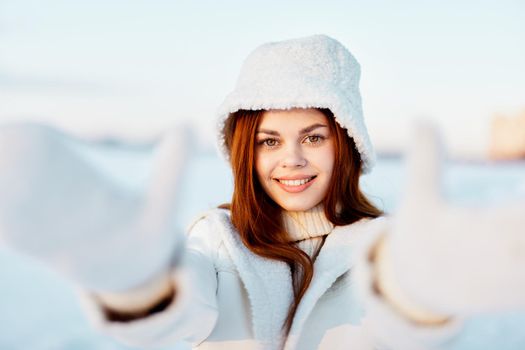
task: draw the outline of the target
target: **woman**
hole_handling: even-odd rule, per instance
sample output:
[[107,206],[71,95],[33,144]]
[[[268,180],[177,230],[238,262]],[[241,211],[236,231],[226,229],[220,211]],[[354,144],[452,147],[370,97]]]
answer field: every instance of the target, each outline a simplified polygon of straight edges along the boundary
[[[34,163],[0,156],[3,180],[0,184],[18,181],[2,187],[2,235],[12,245],[48,262],[81,285],[85,308],[98,328],[128,344],[147,347],[166,346],[184,340],[201,349],[298,349],[371,348],[418,349],[443,346],[460,332],[462,312],[457,306],[470,305],[470,312],[488,309],[502,302],[490,297],[468,301],[469,294],[454,296],[441,290],[458,265],[457,258],[430,277],[405,262],[432,268],[443,250],[425,245],[426,231],[435,235],[431,228],[420,229],[420,218],[431,221],[446,211],[432,201],[432,211],[420,200],[417,207],[411,206],[421,193],[428,194],[424,176],[416,176],[412,196],[391,224],[359,189],[359,176],[373,167],[374,155],[364,123],[358,86],[360,71],[357,61],[339,42],[323,35],[261,45],[245,61],[237,85],[219,109],[219,143],[233,170],[234,191],[231,203],[204,214],[190,229],[184,247],[173,223],[178,179],[184,168],[185,143],[182,132],[165,141],[158,152],[156,175],[145,196],[132,195],[115,186],[79,159],[57,132],[30,127],[31,139],[24,129],[3,129],[0,139],[5,147],[39,150]],[[423,127],[417,161],[433,165],[433,134]],[[461,239],[462,221],[473,223],[472,216],[446,217],[453,226],[439,235],[456,234],[455,241],[473,242],[471,235]],[[16,203],[30,203],[39,210],[29,225],[20,223],[25,212],[14,210]],[[74,206],[49,198],[72,191],[78,195]],[[502,222],[493,211],[479,231],[492,229]],[[67,177],[76,181],[48,181],[63,171],[65,163],[72,172]],[[499,281],[506,287],[525,280],[511,275]],[[28,200],[26,188],[43,189],[45,194]],[[521,256],[507,261],[495,275],[524,260]],[[522,293],[514,293],[507,306],[523,305]],[[45,239],[34,245],[34,233],[45,226]],[[88,217],[94,225],[78,228],[81,217]],[[519,211],[506,210],[508,217],[517,219]],[[418,275],[416,286],[405,277]],[[490,281],[481,286],[490,289]],[[54,159],[44,164],[40,159]],[[483,267],[482,259],[474,262]]]
[[[123,304],[119,295],[98,293],[99,303],[106,314],[103,328],[133,344],[168,344],[170,340],[184,339],[204,348],[314,349],[320,347],[333,348],[335,344],[363,348],[381,344],[380,336],[370,337],[363,325],[363,305],[355,298],[353,269],[355,244],[384,224],[380,210],[368,201],[359,188],[359,176],[372,168],[374,156],[363,119],[358,85],[360,72],[357,60],[339,43],[325,35],[263,45],[252,53],[244,63],[236,88],[226,99],[219,111],[219,143],[233,170],[234,190],[231,204],[205,214],[190,230],[184,260],[173,270],[186,276],[177,276],[169,283],[161,278],[160,284],[165,286],[157,296],[145,298],[166,308],[156,315],[152,312],[145,320],[142,311],[136,316],[118,306]],[[407,311],[407,319],[396,327],[411,327],[410,320],[439,324],[437,332],[451,333],[451,322],[438,315],[419,315],[411,303],[400,303]],[[373,326],[392,346],[396,324]],[[402,342],[398,345],[420,347],[424,342]],[[396,313],[387,306],[383,312]]]

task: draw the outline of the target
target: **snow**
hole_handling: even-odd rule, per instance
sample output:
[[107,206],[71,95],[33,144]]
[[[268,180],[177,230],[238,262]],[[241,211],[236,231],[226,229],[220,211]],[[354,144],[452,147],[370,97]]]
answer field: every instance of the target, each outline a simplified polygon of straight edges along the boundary
[[[53,271],[38,262],[9,250],[5,246],[0,249],[0,349],[31,349],[38,350],[85,349],[118,350],[129,349],[98,333],[90,328],[75,299],[74,288]],[[484,163],[453,163],[447,169],[445,181],[447,196],[453,201],[465,204],[492,202],[512,197],[525,197],[525,162],[518,162],[499,165]],[[186,226],[201,212],[230,200],[232,182],[228,166],[213,153],[204,153],[188,165],[188,172],[181,195],[186,205],[179,215]],[[476,318],[467,325],[467,336],[461,344],[457,344],[453,349],[464,350],[487,348],[510,349],[525,349],[525,313],[512,313]],[[126,186],[140,190],[148,177],[148,168],[151,163],[151,153],[149,149],[131,149],[98,145],[85,147],[82,151],[85,157]],[[388,212],[394,210],[401,194],[404,175],[402,158],[380,158],[376,169],[362,180],[363,188],[380,207]]]

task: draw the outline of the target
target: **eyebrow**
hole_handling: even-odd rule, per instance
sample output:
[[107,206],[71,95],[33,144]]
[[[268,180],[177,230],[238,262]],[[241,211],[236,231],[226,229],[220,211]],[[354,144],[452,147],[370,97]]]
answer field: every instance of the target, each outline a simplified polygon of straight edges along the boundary
[[[300,130],[299,134],[306,134],[318,128],[326,128],[327,126],[328,125],[316,123],[306,127]],[[275,136],[279,136],[280,135],[277,131],[266,129],[260,129],[256,132],[259,133],[263,133]]]

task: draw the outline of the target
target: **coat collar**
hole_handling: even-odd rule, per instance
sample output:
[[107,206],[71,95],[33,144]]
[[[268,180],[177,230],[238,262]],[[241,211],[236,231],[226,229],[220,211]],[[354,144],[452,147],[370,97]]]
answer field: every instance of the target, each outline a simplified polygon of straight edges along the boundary
[[369,229],[368,223],[371,219],[363,219],[350,225],[336,227],[327,238],[314,264],[314,275],[311,284],[303,297],[295,315],[289,335],[285,345],[285,349],[294,349],[306,320],[319,299],[333,284],[339,277],[351,269],[354,264],[355,258],[355,247],[361,238]]
[[285,320],[288,309],[293,299],[292,283],[290,270],[286,263],[264,258],[252,253],[242,242],[231,222],[227,211],[222,211],[214,218],[219,221],[217,226],[220,230],[224,244],[234,264],[247,291],[251,307],[252,325],[255,339],[262,344],[264,349],[276,349],[281,347],[282,337],[282,325]]
[[[285,320],[289,307],[293,300],[292,281],[289,267],[283,262],[267,259],[254,254],[244,245],[232,224],[227,211],[221,211],[215,217],[226,248],[234,264],[247,291],[250,303],[252,315],[252,325],[255,339],[261,342],[264,348],[282,348],[282,325]],[[368,219],[363,219],[351,225],[336,227],[328,237],[315,262],[313,279],[296,312],[285,348],[293,348],[305,322],[318,300],[335,281],[352,267],[354,259],[352,252],[354,244],[366,230]]]

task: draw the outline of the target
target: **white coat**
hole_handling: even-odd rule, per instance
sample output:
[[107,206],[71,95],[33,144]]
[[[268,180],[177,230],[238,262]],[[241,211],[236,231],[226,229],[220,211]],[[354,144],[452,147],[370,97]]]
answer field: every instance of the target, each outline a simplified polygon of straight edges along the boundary
[[100,329],[128,344],[142,347],[165,346],[184,340],[199,349],[348,349],[368,349],[383,348],[381,344],[390,344],[387,348],[404,349],[421,349],[441,343],[457,332],[457,324],[430,330],[415,326],[398,316],[373,293],[366,266],[358,272],[362,277],[356,278],[353,267],[357,257],[356,253],[378,227],[384,224],[385,219],[363,220],[348,226],[336,227],[328,236],[315,262],[313,279],[295,314],[289,335],[284,339],[281,332],[292,297],[291,272],[285,263],[263,258],[251,253],[242,243],[231,223],[228,211],[217,209],[208,213],[196,222],[190,231],[183,260],[173,272],[177,293],[175,300],[166,310],[143,319],[126,323],[113,323],[105,320],[98,306],[92,299],[84,299],[87,310]]

